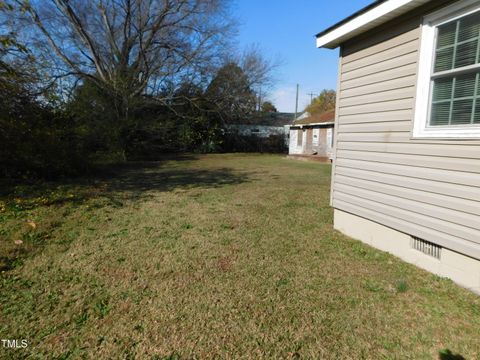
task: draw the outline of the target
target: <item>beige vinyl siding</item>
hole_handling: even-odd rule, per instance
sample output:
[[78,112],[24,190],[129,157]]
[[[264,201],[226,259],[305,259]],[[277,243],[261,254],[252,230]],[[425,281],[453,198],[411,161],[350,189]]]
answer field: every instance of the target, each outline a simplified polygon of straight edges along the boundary
[[415,91],[421,18],[433,9],[451,1],[438,1],[359,37],[343,45],[339,78],[339,91],[335,163],[333,175],[332,203],[335,208],[352,213],[476,258],[480,260],[480,141],[416,140],[411,138],[415,101]]
[[395,68],[383,70],[376,73],[364,76],[358,78],[354,78],[347,80],[342,80],[341,90],[350,89],[372,84],[383,83],[385,79],[392,80],[396,80],[413,75],[415,75],[417,66],[416,67],[416,63],[409,63],[400,65]]
[[398,121],[386,122],[370,122],[364,123],[342,124],[340,127],[340,131],[343,133],[366,133],[379,131],[396,132],[406,132],[410,131],[411,127],[411,121],[407,120],[396,120]]
[[[405,44],[409,44],[416,52],[417,48],[411,43],[415,43],[419,37],[419,33],[412,24],[412,22],[415,26],[415,20],[409,20],[405,21],[401,21],[399,25],[395,24],[395,25],[403,35],[400,37],[389,38],[388,42],[378,41],[377,39],[383,40],[382,37],[385,33],[382,34],[372,31],[364,36],[361,43],[355,43],[355,38],[348,44],[349,48],[344,50],[344,58],[342,62],[342,69],[345,65],[345,71],[349,71],[353,66],[354,68],[353,62],[358,62],[366,59],[370,59],[369,63],[374,63],[389,59],[400,55],[396,51],[399,49],[403,49],[402,54],[408,53],[411,50],[405,50]],[[384,26],[384,30],[389,30],[386,26]],[[373,34],[375,36],[369,36]]]
[[[358,169],[342,166],[337,169],[337,176],[343,176],[350,177],[352,181],[361,180],[375,181],[370,188],[374,188],[380,184],[386,184],[404,188],[416,190],[432,193],[436,195],[443,194],[439,197],[448,196],[456,199],[452,201],[463,203],[463,200],[468,200],[466,204],[473,200],[477,206],[480,201],[480,192],[476,191],[475,187],[445,181],[436,181],[433,173],[431,179],[427,179],[412,177],[413,175],[422,176],[413,173],[408,176],[376,172],[369,170]],[[451,181],[457,180],[452,178]],[[415,191],[411,193],[417,193]]]
[[371,95],[376,94],[383,93],[390,90],[395,90],[402,89],[408,87],[413,87],[415,84],[416,78],[415,74],[414,74],[400,78],[392,79],[378,83],[369,85],[365,84],[359,87],[347,89],[342,89],[342,94],[345,100],[349,98],[354,97],[365,95]]
[[[373,75],[382,75],[391,70],[398,71],[399,68],[409,68],[409,66],[407,65],[416,64],[417,51],[402,55],[401,55],[392,59],[381,61],[381,62],[363,66],[349,72],[342,72],[342,81],[345,88],[348,88],[349,82],[356,79],[361,79],[365,77],[369,77]],[[368,82],[368,79],[364,79],[365,82]]]
[[385,90],[380,93],[376,93],[363,95],[359,95],[348,97],[344,97],[341,106],[342,110],[349,107],[353,106],[357,107],[360,105],[365,105],[374,104],[378,102],[379,94],[381,97],[383,102],[388,101],[392,101],[404,98],[409,98],[414,87],[412,86],[397,88],[390,90]]
[[381,101],[382,95],[377,96],[381,100],[374,103],[360,105],[350,106],[343,106],[341,102],[340,105],[339,115],[352,115],[367,114],[373,118],[376,112],[394,111],[401,110],[408,110],[412,109],[413,102],[412,98],[400,98],[398,99]]
[[449,184],[458,184],[472,187],[471,193],[478,193],[479,176],[475,173],[468,172],[454,171],[442,169],[429,168],[415,165],[405,165],[389,163],[381,163],[377,162],[338,158],[336,164],[339,168],[362,169],[367,171],[371,171],[371,178],[375,179],[378,173],[400,175],[404,180],[408,177],[423,179],[434,181],[443,182]]
[[[424,144],[396,143],[392,142],[388,143],[382,142],[377,143],[369,142],[342,141],[339,145],[339,149],[346,150],[350,150],[370,152],[381,152],[401,154],[428,155],[438,157],[451,157],[452,154],[455,154],[455,158],[462,158],[473,159],[478,158],[479,149],[477,145],[454,145],[446,146],[443,144]],[[399,127],[403,127],[405,122],[398,122]],[[393,126],[383,125],[387,128],[393,128]],[[359,129],[355,129],[355,131],[361,130],[362,126],[359,126]],[[376,126],[383,126],[380,124],[374,124]],[[344,131],[350,131],[349,128]],[[343,136],[348,134],[342,133]],[[339,131],[343,131],[341,127]]]
[[[373,118],[364,114],[344,115],[342,117],[342,122],[340,126],[344,124],[356,124],[377,122],[398,121],[406,120],[411,121],[411,108],[406,110],[399,110],[393,111],[379,112],[375,113],[375,117]],[[339,102],[343,101],[343,99],[339,99]],[[340,96],[342,93],[340,91]]]
[[[388,61],[403,56],[407,56],[410,54],[417,52],[417,34],[415,30],[412,30],[408,35],[403,37],[400,41],[404,42],[399,45],[389,48],[385,50],[380,49],[380,52],[373,53],[373,55],[364,57],[356,60],[352,60],[353,56],[350,56],[345,62],[343,66],[343,73],[347,74],[353,70],[360,69],[364,67],[374,66],[374,64],[378,64],[384,61]],[[371,52],[376,50],[373,47],[368,49]],[[381,59],[378,59],[378,54],[381,54]],[[395,43],[392,42],[391,45]]]

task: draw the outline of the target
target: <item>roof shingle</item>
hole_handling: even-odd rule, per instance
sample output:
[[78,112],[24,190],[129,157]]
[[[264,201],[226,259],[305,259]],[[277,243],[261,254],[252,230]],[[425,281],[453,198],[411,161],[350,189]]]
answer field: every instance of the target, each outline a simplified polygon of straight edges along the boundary
[[317,114],[310,115],[310,116],[294,122],[294,125],[304,125],[318,123],[323,123],[334,122],[335,120],[335,110],[330,110],[325,112]]

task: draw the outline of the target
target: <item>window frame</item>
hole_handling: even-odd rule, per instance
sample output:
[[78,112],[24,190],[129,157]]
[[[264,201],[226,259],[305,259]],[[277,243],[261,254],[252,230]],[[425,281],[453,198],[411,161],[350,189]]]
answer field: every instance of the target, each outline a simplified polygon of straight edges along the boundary
[[[431,14],[425,16],[421,28],[420,46],[417,85],[414,118],[414,124],[412,134],[412,139],[423,138],[460,139],[480,139],[480,124],[462,125],[430,126],[429,123],[432,106],[433,80],[433,67],[434,67],[437,27],[441,25],[458,19],[476,12],[480,10],[480,3],[476,0],[462,0]],[[480,69],[480,64],[476,64],[471,67]],[[464,67],[463,70],[470,68]]]

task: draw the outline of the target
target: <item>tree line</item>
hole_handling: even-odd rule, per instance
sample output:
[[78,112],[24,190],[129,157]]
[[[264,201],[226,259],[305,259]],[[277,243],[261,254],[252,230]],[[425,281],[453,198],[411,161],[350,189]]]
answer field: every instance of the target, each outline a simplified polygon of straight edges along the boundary
[[314,98],[313,98],[309,105],[303,110],[311,114],[320,114],[325,112],[330,111],[335,109],[336,99],[336,91],[331,89],[325,89],[320,92],[320,94]]
[[234,122],[257,111],[273,111],[271,104],[259,102],[259,90],[270,86],[275,63],[264,58],[259,48],[252,46],[239,53],[235,46],[236,24],[227,1],[218,0],[0,0],[0,164],[2,176],[54,176],[85,173],[94,162],[152,158],[163,152],[188,151],[208,152],[221,150],[226,138],[223,129],[225,123]]

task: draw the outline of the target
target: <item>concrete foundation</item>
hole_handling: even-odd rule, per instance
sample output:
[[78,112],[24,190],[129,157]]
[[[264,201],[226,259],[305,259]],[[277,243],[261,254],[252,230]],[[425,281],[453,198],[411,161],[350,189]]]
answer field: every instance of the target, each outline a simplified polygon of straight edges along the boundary
[[334,228],[338,230],[346,235],[361,241],[376,248],[390,253],[409,263],[413,264],[417,266],[440,276],[448,278],[460,285],[480,295],[480,261],[442,247],[440,259],[437,259],[416,250],[411,247],[411,236],[380,224],[358,216],[340,210],[334,209]]

